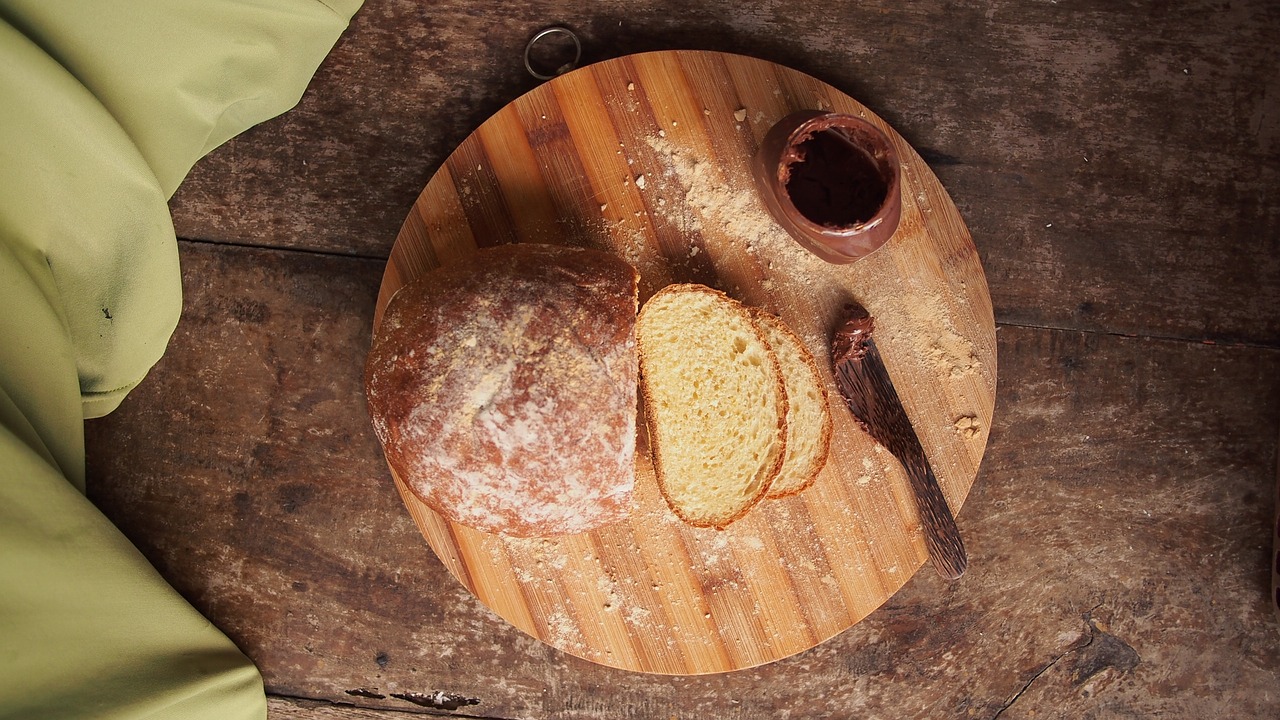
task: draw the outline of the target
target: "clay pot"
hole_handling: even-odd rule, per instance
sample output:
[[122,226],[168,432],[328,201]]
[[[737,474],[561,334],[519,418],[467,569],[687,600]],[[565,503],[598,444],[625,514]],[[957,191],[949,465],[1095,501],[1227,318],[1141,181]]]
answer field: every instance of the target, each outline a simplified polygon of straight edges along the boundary
[[785,117],[768,131],[755,157],[753,172],[763,201],[775,219],[799,244],[830,263],[851,263],[873,252],[892,237],[901,218],[900,167],[896,151],[887,135],[873,124],[856,116],[813,110],[798,112]]

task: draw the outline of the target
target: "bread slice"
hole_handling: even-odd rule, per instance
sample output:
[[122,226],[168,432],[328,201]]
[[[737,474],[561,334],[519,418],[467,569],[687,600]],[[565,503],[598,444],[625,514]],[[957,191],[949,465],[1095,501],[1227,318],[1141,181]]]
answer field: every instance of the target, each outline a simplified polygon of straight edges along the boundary
[[761,309],[753,309],[753,318],[763,330],[779,361],[788,398],[786,451],[781,471],[768,490],[767,498],[780,498],[798,493],[810,486],[826,463],[830,448],[832,432],[832,422],[827,391],[813,356],[798,337],[776,316]]
[[777,357],[748,309],[722,293],[702,285],[685,284],[665,287],[644,304],[637,321],[637,341],[646,418],[659,488],[673,511],[689,525],[722,528],[740,517],[764,496],[781,469],[787,446],[787,394]]

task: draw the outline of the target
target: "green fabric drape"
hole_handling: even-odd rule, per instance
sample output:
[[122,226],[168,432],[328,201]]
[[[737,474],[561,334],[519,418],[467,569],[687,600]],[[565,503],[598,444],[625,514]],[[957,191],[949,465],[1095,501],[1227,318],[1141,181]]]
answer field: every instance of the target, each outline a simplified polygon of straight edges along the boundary
[[112,411],[162,355],[181,312],[180,262],[166,201],[199,157],[236,134],[295,105],[312,75],[361,3],[357,0],[117,0],[0,0],[0,530],[0,718],[114,717],[259,718],[266,714],[261,678],[242,653],[166,584],[122,535],[85,499],[83,419]]

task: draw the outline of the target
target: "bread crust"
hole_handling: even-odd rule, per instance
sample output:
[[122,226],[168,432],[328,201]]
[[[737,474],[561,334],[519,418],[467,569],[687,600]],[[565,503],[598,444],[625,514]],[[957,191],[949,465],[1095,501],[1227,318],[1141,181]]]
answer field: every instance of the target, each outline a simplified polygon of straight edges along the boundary
[[536,244],[516,244],[484,249],[459,262],[431,271],[399,291],[389,303],[367,359],[365,381],[369,412],[391,468],[418,498],[446,518],[484,531],[516,536],[546,536],[584,532],[627,518],[633,496],[638,360],[635,341],[637,272],[621,258],[601,251]]
[[[766,496],[770,499],[779,499],[793,496],[805,490],[812,485],[828,461],[833,430],[833,421],[830,411],[830,400],[827,387],[818,368],[816,361],[803,342],[780,318],[760,308],[752,308],[753,315],[759,323],[768,323],[776,331],[786,336],[801,349],[801,356],[819,393],[823,410],[823,419],[815,459],[806,470],[806,478],[801,484],[782,492],[775,492],[773,487]],[[789,433],[788,442],[794,437]]]
[[[787,429],[785,422],[788,401],[779,361],[762,329],[757,325],[748,308],[721,291],[699,284],[671,284],[653,295],[641,309],[638,324],[643,323],[645,312],[655,298],[675,293],[699,293],[709,295],[728,302],[725,306],[744,319],[765,350],[774,370],[776,398],[779,410],[778,432],[779,438],[769,465],[764,470],[765,478],[752,498],[731,516],[705,521],[687,516],[673,500],[667,489],[667,480],[661,457],[662,435],[656,415],[656,405],[641,371],[640,392],[644,402],[650,450],[658,486],[661,495],[674,514],[687,524],[697,527],[725,528],[742,517],[765,497],[770,486],[780,473],[786,453]],[[638,336],[637,345],[642,365],[646,354],[643,338]]]

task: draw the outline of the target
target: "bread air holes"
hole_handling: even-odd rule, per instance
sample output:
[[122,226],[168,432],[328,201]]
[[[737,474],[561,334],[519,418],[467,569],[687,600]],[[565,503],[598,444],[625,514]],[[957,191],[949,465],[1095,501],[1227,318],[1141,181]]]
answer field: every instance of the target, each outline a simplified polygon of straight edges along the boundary
[[736,354],[741,354],[746,351],[748,344],[747,339],[740,336],[734,338],[733,347],[733,352]]

